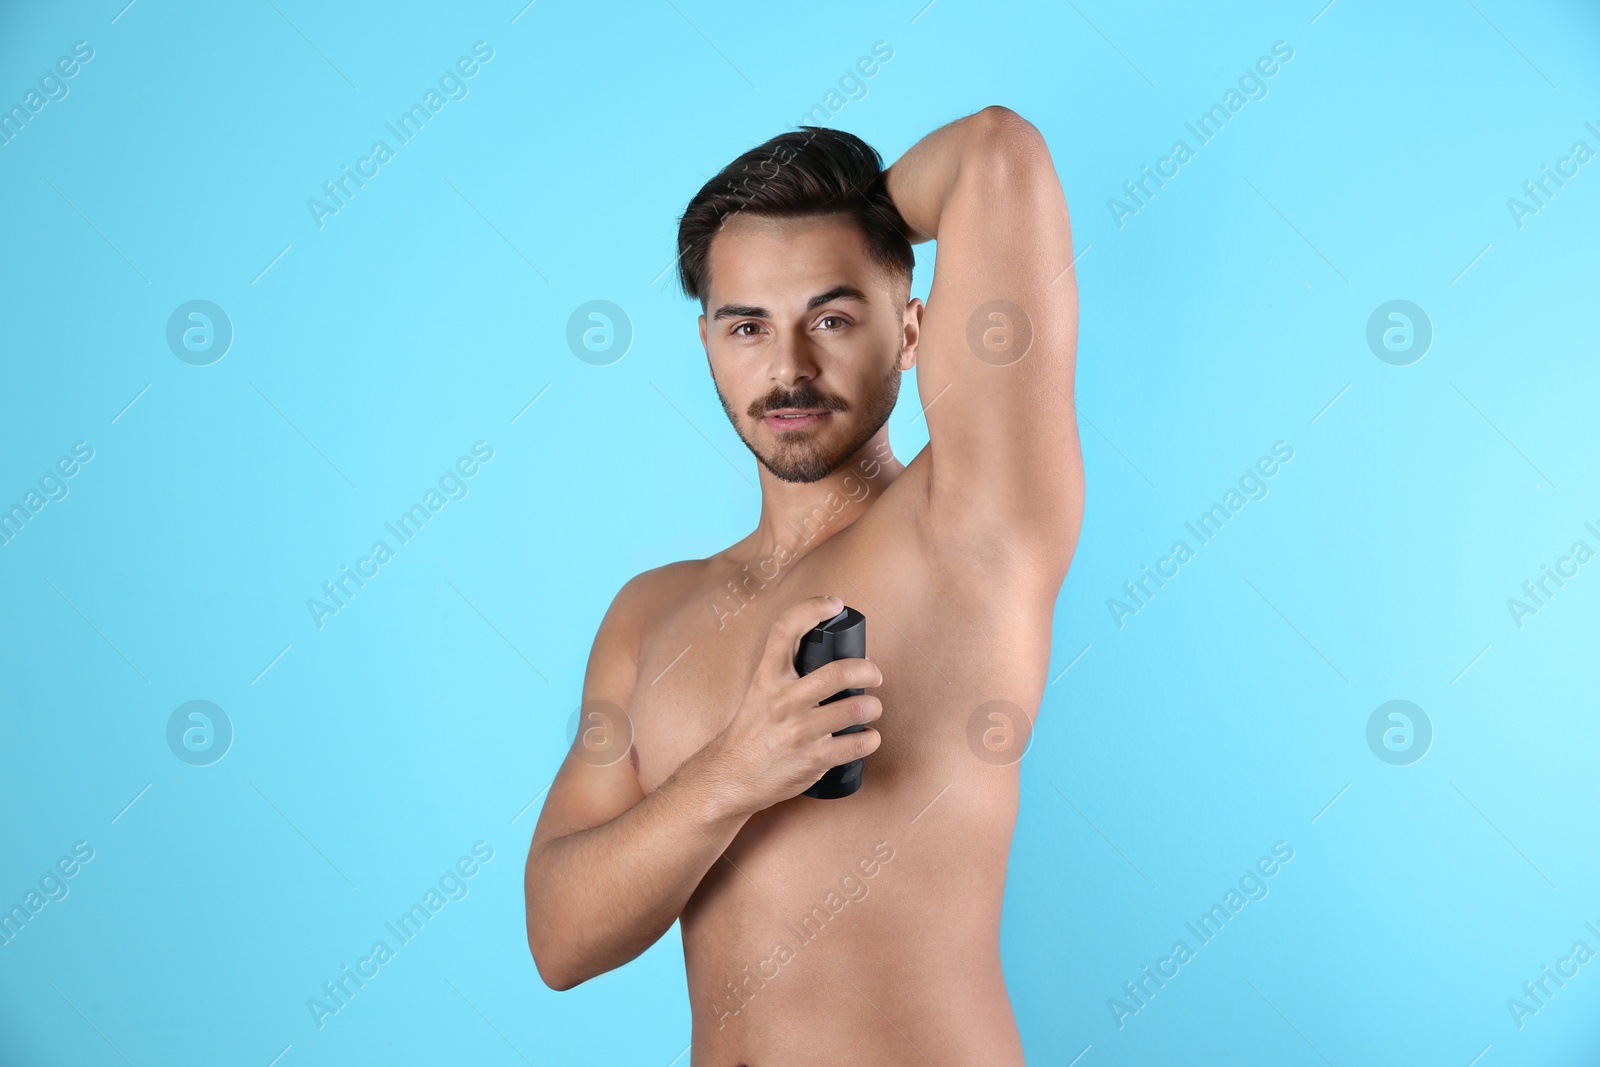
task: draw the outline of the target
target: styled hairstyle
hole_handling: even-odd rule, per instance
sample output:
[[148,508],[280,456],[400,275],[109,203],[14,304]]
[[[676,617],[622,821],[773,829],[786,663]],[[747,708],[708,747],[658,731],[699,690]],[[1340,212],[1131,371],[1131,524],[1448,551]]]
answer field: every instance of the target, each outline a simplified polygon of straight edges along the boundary
[[905,222],[888,195],[881,157],[875,149],[853,134],[825,127],[806,126],[781,134],[739,156],[701,188],[680,218],[678,231],[679,279],[684,293],[705,305],[709,287],[709,248],[724,219],[739,212],[768,217],[789,218],[834,214],[846,214],[861,228],[872,260],[892,275],[903,275],[909,288],[914,260]]

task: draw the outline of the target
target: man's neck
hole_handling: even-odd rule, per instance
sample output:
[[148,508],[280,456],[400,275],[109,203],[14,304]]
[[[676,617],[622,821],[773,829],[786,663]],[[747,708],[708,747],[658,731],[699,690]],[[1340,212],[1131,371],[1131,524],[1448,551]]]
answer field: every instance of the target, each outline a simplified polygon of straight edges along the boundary
[[847,461],[815,483],[784,482],[758,463],[762,500],[761,517],[754,531],[728,552],[744,562],[769,560],[781,555],[779,566],[804,555],[857,520],[905,468],[891,453],[887,423]]

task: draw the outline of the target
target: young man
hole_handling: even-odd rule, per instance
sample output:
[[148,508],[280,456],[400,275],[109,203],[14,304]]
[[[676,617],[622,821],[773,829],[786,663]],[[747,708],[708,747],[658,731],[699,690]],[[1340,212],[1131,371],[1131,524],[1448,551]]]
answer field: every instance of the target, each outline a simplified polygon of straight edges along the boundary
[[[1053,607],[1078,539],[1084,488],[1073,401],[1077,310],[1068,210],[1041,134],[1010,109],[989,107],[928,134],[885,173],[877,152],[850,134],[807,126],[745,153],[695,195],[679,225],[681,283],[703,306],[698,326],[716,390],[735,429],[760,462],[762,510],[754,532],[722,552],[639,574],[620,590],[600,626],[585,675],[583,725],[547,796],[529,851],[525,880],[528,942],[543,981],[564,990],[635,958],[680,919],[693,1021],[693,1067],[814,1063],[1018,1065],[1023,1054],[1000,964],[998,932],[1021,757],[1046,683]],[[800,637],[848,604],[867,617],[868,658],[839,660],[801,678],[792,665]],[[906,466],[891,454],[886,429],[902,372],[915,365],[930,443]],[[836,800],[802,795],[829,767],[865,756],[860,791]],[[937,239],[937,263],[927,303],[909,298],[913,242]],[[818,706],[827,696],[854,686],[867,693]]]

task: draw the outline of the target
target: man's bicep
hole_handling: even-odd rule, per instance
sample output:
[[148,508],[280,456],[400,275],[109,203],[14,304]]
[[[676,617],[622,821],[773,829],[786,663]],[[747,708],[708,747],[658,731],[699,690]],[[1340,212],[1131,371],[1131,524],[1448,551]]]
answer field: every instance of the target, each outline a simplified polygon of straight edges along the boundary
[[638,583],[632,582],[621,590],[601,623],[589,657],[574,736],[546,797],[534,833],[530,854],[551,838],[602,824],[627,811],[645,797],[637,775],[632,725],[628,710],[636,677],[636,625],[631,607]]
[[1044,141],[1026,121],[1008,113],[981,142],[981,150],[966,156],[939,221],[935,272],[919,341],[918,384],[928,424],[931,457],[930,506],[936,523],[954,538],[986,540],[1003,531],[1009,543],[1070,556],[1081,515],[1082,471],[1073,397],[1078,308],[1070,225],[1064,198]]
[[621,815],[643,800],[645,796],[626,751],[618,761],[605,765],[595,765],[578,758],[570,750],[551,785],[536,825],[529,853],[535,853],[551,839],[604,824]]

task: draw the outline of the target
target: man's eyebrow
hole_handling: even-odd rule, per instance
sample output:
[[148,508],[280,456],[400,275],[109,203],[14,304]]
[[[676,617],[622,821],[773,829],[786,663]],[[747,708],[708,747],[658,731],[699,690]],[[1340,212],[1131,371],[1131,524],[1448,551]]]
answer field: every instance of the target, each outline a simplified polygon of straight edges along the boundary
[[[837,299],[852,299],[865,303],[869,302],[864,293],[852,285],[844,284],[809,298],[805,309],[809,311]],[[712,321],[718,321],[725,318],[771,318],[768,310],[760,306],[727,304],[718,308],[712,317]]]
[[822,305],[837,299],[853,299],[863,303],[867,303],[867,297],[855,287],[848,284],[843,284],[821,294],[816,295],[808,301],[807,310],[812,310]]

